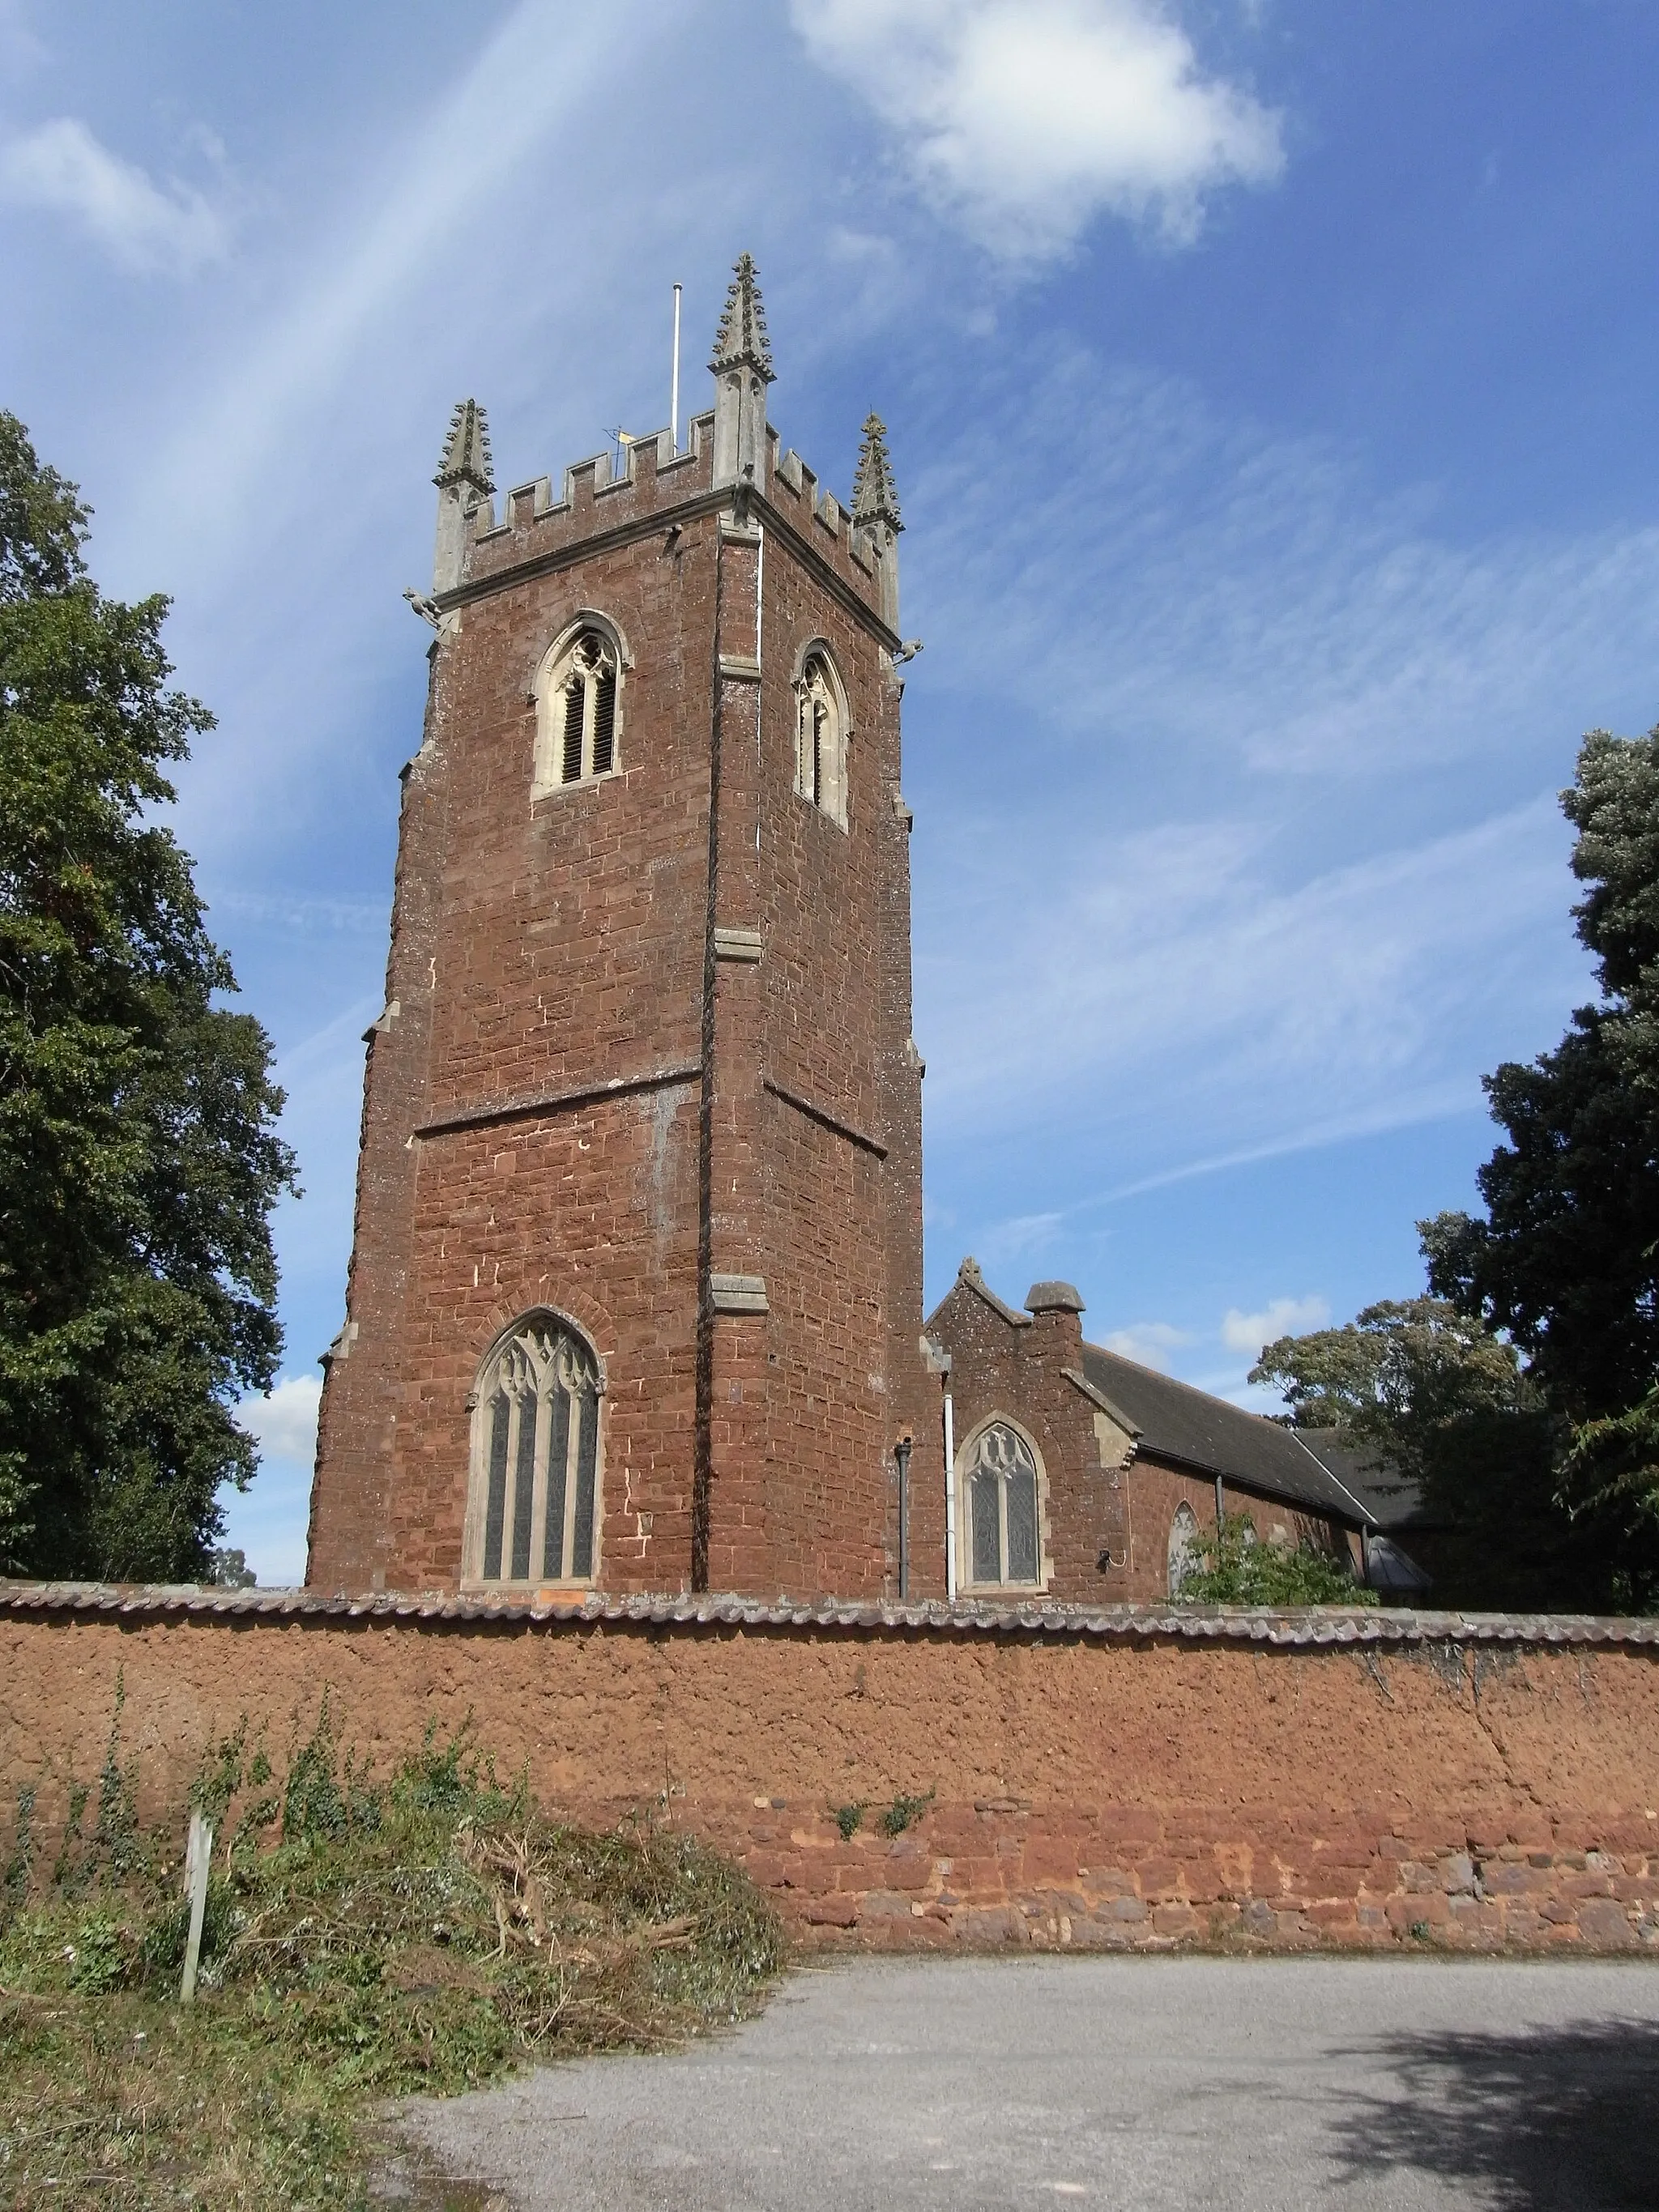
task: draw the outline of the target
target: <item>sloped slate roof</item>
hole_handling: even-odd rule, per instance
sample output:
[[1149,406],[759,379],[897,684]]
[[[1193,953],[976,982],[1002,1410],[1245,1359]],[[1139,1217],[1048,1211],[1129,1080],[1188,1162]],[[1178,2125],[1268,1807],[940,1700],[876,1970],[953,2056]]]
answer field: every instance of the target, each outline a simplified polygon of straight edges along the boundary
[[1128,1417],[1139,1433],[1139,1449],[1144,1453],[1331,1516],[1353,1528],[1376,1520],[1374,1510],[1356,1493],[1300,1433],[1099,1346],[1085,1344],[1082,1361],[1086,1379]]
[[1154,1639],[1236,1642],[1279,1646],[1473,1644],[1659,1648],[1659,1618],[1471,1613],[1361,1607],[1257,1608],[1190,1606],[940,1603],[765,1602],[728,1595],[617,1597],[591,1595],[576,1602],[550,1595],[491,1599],[410,1593],[330,1594],[301,1588],[242,1589],[0,1580],[0,1614],[15,1613],[328,1620],[356,1619],[390,1626],[502,1621],[557,1628],[600,1625],[853,1632],[888,1630],[977,1635],[1055,1636],[1132,1643]]
[[1392,1532],[1441,1526],[1424,1510],[1419,1486],[1384,1458],[1340,1444],[1334,1429],[1308,1428],[1297,1432],[1322,1462],[1371,1510],[1378,1527]]

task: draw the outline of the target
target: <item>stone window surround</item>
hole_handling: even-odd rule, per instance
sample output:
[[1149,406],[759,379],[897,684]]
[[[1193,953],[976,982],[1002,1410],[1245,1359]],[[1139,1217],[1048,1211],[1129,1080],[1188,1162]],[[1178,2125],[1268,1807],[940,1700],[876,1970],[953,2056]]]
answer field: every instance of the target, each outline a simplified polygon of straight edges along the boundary
[[[586,1329],[571,1316],[543,1302],[517,1315],[495,1334],[477,1370],[477,1380],[466,1401],[470,1424],[468,1493],[464,1528],[460,1587],[463,1592],[527,1595],[552,1588],[586,1591],[597,1588],[601,1578],[606,1427],[605,1414],[608,1382],[606,1364]],[[494,1364],[514,1340],[539,1325],[571,1337],[592,1365],[595,1379],[593,1512],[590,1572],[586,1577],[484,1577],[483,1571],[489,1474],[490,1434],[489,1382]],[[538,1500],[532,1528],[532,1565],[536,1560],[535,1534],[542,1501]],[[571,1461],[576,1456],[574,1434],[569,1447]],[[511,1539],[504,1529],[503,1550]]]
[[[617,622],[599,610],[585,607],[579,610],[545,650],[538,665],[530,695],[536,718],[531,798],[533,802],[570,790],[587,788],[622,773],[627,679],[635,664]],[[596,631],[609,647],[616,663],[616,691],[610,768],[596,775],[590,774],[566,781],[559,775],[562,725],[560,703],[571,655],[584,634]]]
[[[1044,1457],[1035,1437],[1025,1425],[1006,1411],[994,1410],[974,1424],[958,1444],[952,1474],[957,1502],[957,1589],[963,1596],[1006,1595],[1012,1592],[1041,1595],[1049,1589],[1054,1577],[1049,1510],[1049,1488]],[[971,1513],[968,1480],[979,1441],[989,1429],[1006,1426],[1022,1440],[1030,1453],[1036,1473],[1038,1575],[1036,1583],[975,1583],[973,1575]]]
[[1183,1498],[1178,1503],[1172,1514],[1166,1547],[1166,1588],[1171,1601],[1179,1596],[1179,1583],[1199,1563],[1194,1547],[1199,1533],[1199,1521],[1189,1501]]
[[[817,635],[805,641],[797,652],[792,686],[793,709],[792,787],[796,797],[845,833],[848,830],[850,750],[854,733],[848,695],[835,651],[826,638]],[[834,726],[831,737],[831,757],[826,787],[820,765],[820,792],[816,799],[805,784],[804,774],[803,720],[809,700],[808,669],[815,661],[823,668]]]

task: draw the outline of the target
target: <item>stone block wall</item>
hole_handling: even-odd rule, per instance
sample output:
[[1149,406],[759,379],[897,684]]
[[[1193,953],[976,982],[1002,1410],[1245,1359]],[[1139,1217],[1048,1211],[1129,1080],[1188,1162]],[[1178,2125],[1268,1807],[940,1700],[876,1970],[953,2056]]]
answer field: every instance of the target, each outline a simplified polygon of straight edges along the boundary
[[[896,1443],[914,1435],[916,1488],[942,1495],[936,1401],[921,1364],[920,1074],[910,1036],[908,817],[900,799],[900,690],[874,555],[768,432],[760,482],[715,484],[708,417],[696,418],[688,454],[636,444],[620,477],[592,461],[568,472],[560,503],[542,481],[472,514],[459,582],[440,591],[425,739],[407,773],[385,1013],[371,1032],[346,1324],[329,1363],[320,1417],[307,1580],[319,1589],[455,1590],[462,1584],[473,1391],[489,1347],[516,1317],[544,1306],[576,1323],[604,1364],[596,1584],[611,1593],[718,1589],[799,1597],[896,1595]],[[536,793],[538,673],[550,647],[597,613],[621,641],[615,774]],[[851,710],[844,825],[795,792],[797,676],[811,647],[835,659]]]
[[509,1769],[524,1763],[543,1802],[600,1823],[642,1809],[693,1828],[743,1861],[802,1941],[817,1945],[1165,1949],[1184,1945],[1659,1952],[1659,1623],[1526,1621],[1427,1614],[1164,1613],[1139,1607],[994,1616],[940,1607],[806,1609],[593,1600],[580,1613],[372,1601],[331,1606],[307,1594],[205,1596],[0,1585],[0,1785],[36,1785],[48,1826],[72,1781],[96,1775],[121,1677],[125,1733],[150,1812],[179,1817],[204,1748],[245,1713],[275,1750],[309,1727],[325,1686],[341,1735],[382,1762],[471,1716],[478,1742]]

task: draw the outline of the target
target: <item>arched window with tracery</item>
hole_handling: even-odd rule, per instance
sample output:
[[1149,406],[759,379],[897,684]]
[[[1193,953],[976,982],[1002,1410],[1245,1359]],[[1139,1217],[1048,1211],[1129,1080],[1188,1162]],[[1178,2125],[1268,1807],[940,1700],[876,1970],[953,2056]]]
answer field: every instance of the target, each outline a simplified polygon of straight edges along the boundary
[[1168,1543],[1167,1565],[1167,1592],[1171,1598],[1178,1597],[1188,1576],[1202,1563],[1197,1550],[1198,1522],[1190,1505],[1184,1502],[1178,1505],[1172,1518]]
[[969,1587],[1038,1586],[1042,1579],[1041,1474],[1035,1450],[1026,1437],[1008,1422],[993,1420],[970,1441],[964,1455],[961,1479],[964,1578]]
[[488,1583],[584,1582],[595,1573],[599,1489],[599,1413],[603,1383],[599,1358],[583,1337],[551,1312],[539,1311],[517,1320],[492,1348],[480,1373],[473,1423],[472,1478],[468,1531],[470,1579]]
[[544,670],[538,690],[538,723],[535,785],[537,794],[565,786],[593,781],[617,770],[622,659],[616,640],[594,623],[579,628]]
[[826,653],[816,649],[806,655],[797,685],[796,792],[843,827],[846,820],[846,775],[847,713],[842,690]]

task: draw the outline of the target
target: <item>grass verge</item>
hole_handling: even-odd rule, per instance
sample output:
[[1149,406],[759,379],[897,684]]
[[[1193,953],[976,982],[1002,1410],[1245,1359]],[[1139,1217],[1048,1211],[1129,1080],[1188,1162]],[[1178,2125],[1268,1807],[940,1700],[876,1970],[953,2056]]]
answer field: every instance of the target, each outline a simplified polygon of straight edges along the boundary
[[36,1863],[25,1792],[0,1906],[0,2206],[95,2206],[121,2212],[179,2207],[342,2207],[365,2203],[366,2128],[378,2100],[407,2093],[451,2094],[490,2081],[532,2057],[659,2047],[754,2011],[781,1962],[781,1936],[769,1906],[737,1869],[690,1837],[644,1818],[601,1834],[547,1816],[460,1740],[428,1742],[387,1778],[375,1781],[334,1742],[325,1705],[311,1740],[289,1750],[282,1779],[240,1730],[205,1762],[195,1797],[217,1825],[196,2004],[176,2002],[186,1933],[179,1835],[143,1831],[134,1815],[135,1778],[119,1761],[119,1711],[99,1787],[71,1795],[69,1821],[50,1868]]

